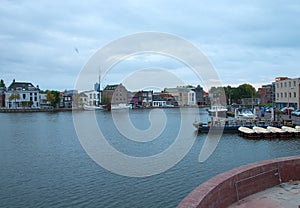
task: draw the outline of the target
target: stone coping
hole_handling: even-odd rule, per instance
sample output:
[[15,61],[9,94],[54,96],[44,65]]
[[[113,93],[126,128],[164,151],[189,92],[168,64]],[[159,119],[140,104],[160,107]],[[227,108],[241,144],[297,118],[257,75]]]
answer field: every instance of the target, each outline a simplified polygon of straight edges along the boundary
[[[300,180],[300,155],[298,156],[293,156],[261,161],[245,165],[239,167],[220,174],[210,179],[197,187],[176,207],[181,208],[187,208],[216,207],[218,208],[227,207],[240,199],[250,195],[274,186],[282,182],[293,180]],[[236,185],[238,181],[242,182],[238,186]]]

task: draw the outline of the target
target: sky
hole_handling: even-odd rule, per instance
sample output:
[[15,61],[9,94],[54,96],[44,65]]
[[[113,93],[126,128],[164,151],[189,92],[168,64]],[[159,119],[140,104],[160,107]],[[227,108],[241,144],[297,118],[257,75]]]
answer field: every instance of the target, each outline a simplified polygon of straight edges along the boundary
[[[300,2],[296,0],[281,1],[277,0],[247,0],[243,1],[223,0],[205,0],[185,1],[169,0],[161,1],[157,0],[145,1],[132,0],[108,1],[99,0],[81,1],[37,1],[1,0],[0,7],[0,79],[4,80],[8,87],[12,80],[30,82],[35,85],[39,85],[40,89],[51,89],[58,90],[73,89],[80,73],[86,64],[93,55],[107,45],[116,40],[133,34],[147,32],[160,32],[174,35],[191,43],[202,51],[213,66],[222,84],[236,86],[246,83],[256,87],[273,82],[275,77],[284,76],[294,78],[299,77],[300,35]],[[114,66],[110,71],[101,78],[102,88],[107,84],[120,83],[131,73],[135,70],[154,67],[169,70],[184,80],[184,84],[203,85],[206,80],[196,78],[186,65],[173,58],[158,54],[139,54],[122,61]],[[96,75],[90,78],[90,89],[98,79]]]

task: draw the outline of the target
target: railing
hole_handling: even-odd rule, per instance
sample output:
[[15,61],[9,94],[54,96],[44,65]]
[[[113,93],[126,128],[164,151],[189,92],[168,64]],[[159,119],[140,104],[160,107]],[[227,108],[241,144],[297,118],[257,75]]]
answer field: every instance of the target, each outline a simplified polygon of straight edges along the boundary
[[[244,197],[240,197],[239,186],[240,185],[244,182],[251,180],[256,181],[254,182],[258,183],[261,181],[257,178],[262,176],[265,181],[267,177],[266,175],[270,173],[270,177],[273,176],[277,176],[278,178],[278,184],[275,185],[277,185],[281,183],[281,177],[279,167],[276,168],[272,169],[267,171],[261,172],[257,174],[250,176],[249,177],[238,180],[237,180],[234,182],[236,194],[238,204],[239,203],[240,203],[241,198],[243,198]],[[266,187],[269,188],[271,187]]]

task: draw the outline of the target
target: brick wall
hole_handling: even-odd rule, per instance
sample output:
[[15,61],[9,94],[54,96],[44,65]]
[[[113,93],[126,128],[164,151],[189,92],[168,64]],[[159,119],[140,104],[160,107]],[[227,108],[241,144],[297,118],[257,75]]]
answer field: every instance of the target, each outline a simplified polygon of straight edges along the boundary
[[280,181],[285,182],[292,180],[300,180],[300,156],[293,156],[291,157],[280,158],[249,164],[223,173],[209,180],[196,188],[178,205],[178,208],[208,208],[212,207],[217,208],[224,208],[232,204],[238,200],[258,192],[279,184]]

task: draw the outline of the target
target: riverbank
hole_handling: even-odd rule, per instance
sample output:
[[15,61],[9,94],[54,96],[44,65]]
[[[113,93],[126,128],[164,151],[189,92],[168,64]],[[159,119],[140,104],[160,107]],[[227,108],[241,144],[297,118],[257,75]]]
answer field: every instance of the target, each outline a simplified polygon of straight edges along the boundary
[[64,108],[54,108],[46,109],[30,108],[24,108],[14,109],[2,108],[1,110],[0,108],[0,113],[24,113],[41,112],[62,112],[76,110],[82,110],[80,109]]

